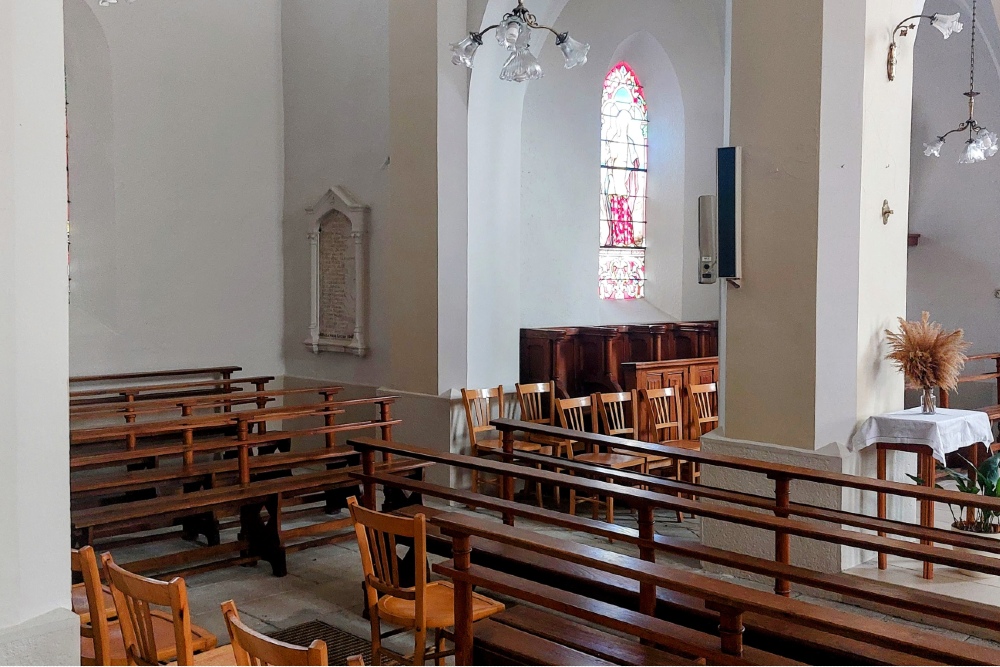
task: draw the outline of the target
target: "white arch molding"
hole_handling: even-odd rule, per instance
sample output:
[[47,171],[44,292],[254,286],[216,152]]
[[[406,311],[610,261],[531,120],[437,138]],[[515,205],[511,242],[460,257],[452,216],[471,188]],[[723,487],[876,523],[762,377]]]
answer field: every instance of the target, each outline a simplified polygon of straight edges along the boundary
[[[493,41],[479,50],[471,77],[468,114],[469,198],[468,253],[467,386],[513,385],[518,379],[518,337],[520,306],[520,281],[517,277],[520,265],[521,132],[524,96],[530,83],[518,84],[499,80],[499,73],[506,54]],[[552,25],[569,0],[532,0],[531,8],[541,24]],[[483,19],[483,28],[495,23],[517,3],[513,0],[489,0]],[[535,31],[545,37],[531,45],[536,54],[552,39],[548,31]]]

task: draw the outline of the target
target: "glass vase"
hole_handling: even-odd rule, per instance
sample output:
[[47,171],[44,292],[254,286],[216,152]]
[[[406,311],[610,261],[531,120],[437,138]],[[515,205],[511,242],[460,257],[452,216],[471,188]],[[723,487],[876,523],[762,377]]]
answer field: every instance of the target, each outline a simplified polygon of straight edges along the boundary
[[922,389],[921,402],[922,414],[936,414],[936,390],[932,387]]

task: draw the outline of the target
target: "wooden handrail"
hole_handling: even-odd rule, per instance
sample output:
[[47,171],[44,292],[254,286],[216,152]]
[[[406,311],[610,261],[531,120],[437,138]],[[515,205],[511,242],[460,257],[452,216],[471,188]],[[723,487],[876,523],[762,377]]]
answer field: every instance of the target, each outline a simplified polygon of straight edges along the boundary
[[125,386],[71,391],[70,398],[79,398],[103,396],[134,396],[155,391],[184,390],[211,387],[224,387],[228,388],[234,385],[266,383],[275,380],[274,376],[255,376],[243,378],[232,378],[176,383],[169,383],[146,385]]
[[521,432],[548,436],[556,439],[569,440],[630,451],[678,458],[689,461],[761,474],[771,477],[781,477],[861,490],[974,507],[1000,512],[1000,499],[908,484],[825,471],[709,453],[628,439],[506,419],[495,419],[490,422],[502,432]]
[[200,375],[221,375],[225,378],[232,374],[244,370],[239,366],[219,366],[212,367],[130,372],[118,374],[109,374],[82,376],[73,376],[69,378],[70,384],[75,384],[95,382],[141,379],[161,377],[191,376]]
[[341,392],[344,387],[337,385],[329,385],[294,389],[278,389],[259,392],[240,392],[238,397],[233,397],[229,393],[200,395],[148,400],[130,403],[104,403],[70,406],[70,416],[97,414],[117,415],[123,413],[132,413],[139,414],[181,408],[213,407],[224,404],[237,404],[238,401],[249,402],[256,399],[267,398],[277,398],[289,396],[309,394],[333,394]]
[[72,445],[86,444],[117,440],[131,436],[142,437],[170,434],[235,425],[239,423],[254,424],[270,420],[320,416],[345,408],[369,404],[375,406],[381,406],[393,403],[397,397],[393,396],[384,396],[344,401],[327,401],[302,405],[282,406],[235,412],[183,417],[174,420],[141,422],[108,426],[71,430],[70,441]]
[[[904,628],[887,622],[779,596],[659,564],[577,543],[464,515],[451,513],[432,517],[428,520],[453,539],[475,537],[533,551],[554,558],[705,600],[716,608],[738,612],[750,611],[777,619],[851,638],[933,660],[954,661],[958,655],[969,664],[1000,665],[1000,652],[993,648],[981,647],[913,628]],[[456,561],[456,567],[443,566],[434,570],[461,578],[470,567],[460,567]]]

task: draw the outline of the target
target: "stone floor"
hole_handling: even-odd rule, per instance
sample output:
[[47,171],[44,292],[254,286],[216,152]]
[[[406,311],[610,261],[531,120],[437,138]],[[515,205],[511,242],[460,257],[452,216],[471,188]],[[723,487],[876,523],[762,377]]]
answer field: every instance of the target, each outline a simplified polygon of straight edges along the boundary
[[[273,577],[266,562],[253,567],[234,567],[188,576],[187,581],[193,622],[214,632],[222,645],[228,641],[219,606],[224,601],[233,599],[247,624],[265,633],[313,620],[320,620],[360,637],[369,637],[370,625],[361,615],[361,566],[356,544],[352,537],[338,543],[289,554],[287,561],[289,575],[282,578]],[[941,568],[933,589],[922,583],[919,587],[968,598],[975,590],[988,589],[983,595],[988,598],[995,592],[1000,599],[1000,582],[957,578],[948,568]],[[518,520],[518,527],[532,528],[550,536],[571,539],[601,548],[636,555],[634,546],[618,542],[610,544],[604,539],[559,528]],[[657,511],[655,528],[658,533],[681,539],[699,541],[699,520],[691,517],[678,524],[672,511]],[[116,559],[123,562],[190,546],[178,541],[164,541],[115,551]],[[906,577],[919,579],[919,564],[895,559],[888,574],[882,572],[879,578],[906,584]],[[877,610],[863,609],[793,591],[793,597],[882,619],[890,618]],[[699,562],[658,553],[658,562],[705,574]],[[934,628],[955,639],[999,645],[966,633]],[[623,511],[616,514],[616,523],[635,528],[635,516]],[[406,652],[408,644],[397,637],[386,643],[389,647]],[[739,580],[742,584],[770,591],[771,583]],[[925,628],[913,620],[899,621]],[[468,512],[465,508],[447,508],[453,511]],[[733,579],[724,575],[712,574],[718,578]]]

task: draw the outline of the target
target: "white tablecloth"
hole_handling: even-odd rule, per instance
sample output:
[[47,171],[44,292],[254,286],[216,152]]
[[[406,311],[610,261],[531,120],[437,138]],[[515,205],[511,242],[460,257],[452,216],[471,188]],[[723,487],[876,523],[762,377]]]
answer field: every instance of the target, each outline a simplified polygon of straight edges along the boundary
[[888,443],[925,445],[931,448],[936,459],[944,464],[946,454],[979,442],[988,445],[993,442],[993,435],[989,419],[985,412],[941,408],[937,408],[936,413],[929,415],[922,414],[920,407],[912,409],[869,417],[855,432],[848,443],[848,450],[856,451],[879,442]]

